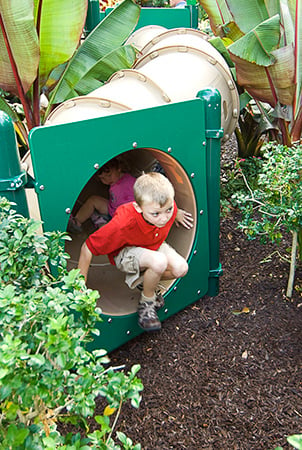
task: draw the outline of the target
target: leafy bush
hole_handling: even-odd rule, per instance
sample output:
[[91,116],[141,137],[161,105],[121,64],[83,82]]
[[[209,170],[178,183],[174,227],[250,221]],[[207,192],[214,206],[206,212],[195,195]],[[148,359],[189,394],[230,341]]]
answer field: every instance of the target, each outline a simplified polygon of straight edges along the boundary
[[[257,235],[264,244],[268,241],[279,243],[283,238],[285,232],[291,232],[293,237],[291,266],[289,282],[292,283],[296,258],[296,248],[301,236],[302,224],[302,172],[301,168],[302,154],[302,144],[289,147],[268,142],[263,148],[262,159],[252,158],[238,161],[238,175],[244,187],[232,195],[232,202],[241,210],[243,217],[239,225],[249,239],[254,239]],[[288,285],[287,296],[291,297],[292,286]],[[256,171],[255,176],[251,176],[251,165]]]
[[[66,271],[67,256],[63,250],[63,243],[68,237],[65,233],[57,232],[36,234],[40,223],[32,219],[26,219],[14,212],[9,202],[2,198],[0,202],[0,395],[0,450],[28,449],[33,450],[62,448],[67,450],[82,449],[140,449],[140,444],[135,445],[121,431],[116,434],[122,446],[115,444],[112,436],[123,403],[129,399],[133,407],[138,408],[141,398],[142,383],[136,376],[140,366],[133,366],[128,375],[114,367],[104,367],[109,361],[105,350],[86,351],[85,345],[99,332],[95,327],[100,318],[100,310],[95,306],[99,293],[86,288],[84,281],[78,270]],[[84,432],[63,436],[59,431],[62,421],[84,428]],[[102,415],[95,416],[96,396],[103,396],[107,404]],[[88,418],[94,418],[98,428],[90,433]],[[48,264],[55,266],[57,273],[56,279],[49,271]]]

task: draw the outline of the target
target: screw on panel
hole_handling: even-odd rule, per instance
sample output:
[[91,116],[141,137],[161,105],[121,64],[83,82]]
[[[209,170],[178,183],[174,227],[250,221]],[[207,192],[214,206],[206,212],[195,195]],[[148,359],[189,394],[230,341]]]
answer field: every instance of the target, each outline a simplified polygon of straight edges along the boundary
[[44,185],[40,185],[39,188],[42,192],[45,188],[45,186]]
[[197,254],[197,250],[194,250],[193,254],[196,255]]
[[204,146],[206,146],[206,142],[204,140],[202,144]]
[[201,290],[198,290],[197,292],[198,296],[201,292]]
[[167,315],[168,312],[168,309],[166,307],[164,311]]
[[94,167],[97,171],[100,167],[98,163],[95,163],[94,166]]
[[199,214],[200,212],[200,215],[202,215],[204,211],[202,210],[200,210]]
[[136,148],[137,146],[137,142],[133,142],[132,146],[134,147],[132,148]]
[[131,333],[131,331],[129,330],[125,333],[128,335],[132,334]]
[[172,152],[172,148],[170,147],[166,150],[170,153]]
[[68,215],[69,214],[71,213],[71,209],[70,208],[66,208],[65,211]]
[[173,289],[175,292],[177,290],[177,286],[176,285]]
[[111,323],[112,322],[112,318],[108,318],[108,323]]
[[193,178],[195,177],[195,173],[191,173],[190,177],[191,175],[191,178]]

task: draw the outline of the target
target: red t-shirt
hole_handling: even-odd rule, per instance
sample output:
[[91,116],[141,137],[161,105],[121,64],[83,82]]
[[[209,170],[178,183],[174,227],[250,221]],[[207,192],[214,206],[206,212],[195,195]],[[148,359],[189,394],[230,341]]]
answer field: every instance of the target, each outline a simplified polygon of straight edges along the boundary
[[141,247],[153,250],[157,250],[167,237],[170,230],[174,222],[177,212],[177,207],[174,201],[174,210],[171,218],[164,227],[159,228],[146,222],[142,215],[136,211],[132,202],[119,206],[111,221],[89,236],[86,241],[87,246],[93,255],[108,255],[110,263],[114,265],[114,258],[124,247],[129,246]]

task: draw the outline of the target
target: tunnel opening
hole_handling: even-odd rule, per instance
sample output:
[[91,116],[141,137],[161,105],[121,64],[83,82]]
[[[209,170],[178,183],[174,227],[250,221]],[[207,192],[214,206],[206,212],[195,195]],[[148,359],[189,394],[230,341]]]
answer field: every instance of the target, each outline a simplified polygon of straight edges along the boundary
[[[175,189],[175,198],[178,208],[184,209],[192,213],[194,220],[194,226],[190,231],[174,224],[166,241],[184,257],[188,259],[195,237],[197,216],[195,195],[188,175],[179,162],[175,160],[172,156],[157,149],[145,148],[140,148],[123,152],[118,157],[133,176],[137,177],[144,172],[161,171],[169,178]],[[110,264],[107,255],[93,256],[89,272],[87,282],[89,288],[99,291],[100,295],[98,305],[102,310],[103,314],[113,316],[123,316],[136,312],[140,293],[138,289],[131,290],[125,283],[125,275],[114,266]],[[71,234],[72,240],[66,242],[65,250],[70,254],[68,269],[77,268],[81,245],[85,240],[95,229],[90,219],[83,224],[83,231],[79,234]],[[95,173],[86,184],[80,193],[73,207],[72,214],[74,215],[86,199],[92,195],[108,196],[108,186],[102,185]],[[164,295],[172,288],[176,280],[161,282]]]

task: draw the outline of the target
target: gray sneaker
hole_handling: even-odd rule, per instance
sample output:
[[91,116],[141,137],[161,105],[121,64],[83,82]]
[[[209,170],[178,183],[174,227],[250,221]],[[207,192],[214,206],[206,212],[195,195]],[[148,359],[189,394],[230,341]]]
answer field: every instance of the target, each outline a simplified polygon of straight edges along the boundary
[[141,328],[146,331],[156,331],[161,329],[161,323],[157,315],[155,306],[155,302],[151,301],[140,301],[138,307],[138,323]]
[[[161,292],[161,289],[158,287],[156,290],[156,296],[155,305],[155,309],[157,310],[163,307],[165,304],[164,298]],[[138,290],[142,292],[143,290],[143,283],[141,283],[136,286],[136,287]]]

